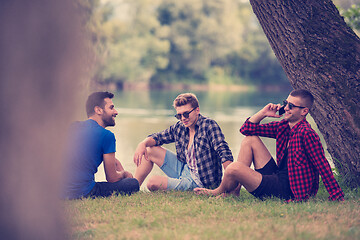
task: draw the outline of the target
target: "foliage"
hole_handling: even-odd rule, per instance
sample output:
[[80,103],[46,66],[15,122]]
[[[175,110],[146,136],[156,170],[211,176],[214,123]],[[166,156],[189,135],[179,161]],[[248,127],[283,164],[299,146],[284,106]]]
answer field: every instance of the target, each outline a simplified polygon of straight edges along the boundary
[[166,72],[173,72],[180,75],[184,73],[200,80],[204,79],[205,73],[211,66],[213,62],[224,57],[234,49],[238,49],[241,42],[240,36],[243,29],[238,23],[237,12],[232,10],[237,7],[234,1],[228,0],[216,1],[218,0],[198,1],[186,0],[182,1],[164,0],[158,9],[158,18],[161,24],[169,28],[169,35],[165,38],[171,43],[171,47],[169,55],[170,62]]
[[[89,65],[94,64],[99,67],[104,60],[104,53],[106,50],[106,36],[104,31],[102,27],[102,23],[107,20],[113,9],[106,5],[100,7],[100,0],[79,0],[74,2],[79,10],[83,18],[83,24],[85,27],[86,34],[88,35],[88,40],[85,44],[89,47],[88,48],[92,53],[93,59],[89,60]],[[98,71],[95,69],[94,74]]]
[[161,82],[167,79],[182,80],[181,78],[195,79],[195,81],[219,84],[267,84],[288,82],[281,67],[274,56],[265,37],[254,16],[248,3],[242,3],[230,0],[218,1],[198,1],[193,5],[191,0],[178,2],[167,0],[160,5],[158,11],[158,18],[161,24],[169,27],[170,33],[168,39],[171,45],[168,69],[157,73],[152,80]]
[[360,5],[352,5],[351,7],[346,10],[339,9],[341,10],[342,17],[343,15],[345,19],[345,20],[349,26],[355,30],[360,30]]
[[157,31],[161,30],[158,22],[155,16],[153,7],[154,1],[144,0],[135,1],[125,0],[116,8],[123,9],[128,9],[128,13],[124,12],[120,15],[114,14],[116,9],[112,5],[113,13],[108,20],[103,22],[102,26],[105,31],[107,36],[106,43],[107,44],[106,59],[102,65],[97,77],[98,80],[135,82],[138,81],[148,81],[149,76],[153,75],[156,69],[161,69],[167,66],[168,60],[166,56],[169,48],[169,43],[157,36]]
[[[89,49],[94,49],[94,61],[97,65],[93,68],[95,81],[102,82],[144,82],[161,83],[181,82],[185,83],[248,84],[255,85],[288,84],[288,81],[252,11],[251,7],[247,1],[221,0],[200,0],[196,1],[188,0],[177,1],[171,0],[158,0],[154,1],[146,0],[77,0],[85,16],[84,23],[89,34]],[[360,29],[360,9],[359,5],[348,6],[349,1],[335,0],[335,3],[341,6],[340,10],[346,21],[355,31]]]
[[197,1],[187,0],[178,1],[170,0],[140,0],[136,1],[128,0],[80,0],[87,17],[86,27],[90,33],[90,38],[94,46],[97,66],[95,70],[95,80],[99,82],[146,82],[159,83],[178,82],[236,84],[272,84],[288,82],[281,67],[274,56],[266,39],[254,15],[248,2],[229,0],[201,0]]
[[257,85],[261,84],[265,84],[269,85],[274,84],[283,84],[288,83],[288,81],[269,44],[253,13],[251,8],[249,8],[244,4],[239,10],[240,22],[246,26],[246,30],[242,36],[243,43],[239,51],[227,55],[226,67],[227,65],[232,76],[241,76],[243,82],[250,83]]

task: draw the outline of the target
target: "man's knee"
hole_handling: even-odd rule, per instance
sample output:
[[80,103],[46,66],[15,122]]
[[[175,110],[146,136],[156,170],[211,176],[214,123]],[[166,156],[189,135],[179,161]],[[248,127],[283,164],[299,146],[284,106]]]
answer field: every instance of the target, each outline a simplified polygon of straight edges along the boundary
[[225,174],[226,174],[230,177],[235,178],[241,177],[242,176],[244,171],[242,170],[247,166],[240,162],[233,162],[233,163],[229,165],[226,169]]
[[154,160],[158,158],[162,158],[162,156],[166,153],[166,149],[164,154],[164,149],[162,147],[156,146],[152,146],[154,147],[147,147],[147,151],[148,157],[150,161],[155,162]]
[[246,136],[242,141],[241,145],[243,146],[241,147],[246,146],[252,146],[256,143],[262,142],[261,141],[261,139],[257,136]]
[[[261,181],[261,175],[260,175],[255,171],[243,163],[241,162],[235,162],[231,164],[226,168],[225,174],[234,181],[243,185],[247,188],[247,187],[252,186],[257,184],[257,182]],[[260,176],[260,181],[259,179]]]
[[150,191],[165,190],[167,186],[166,187],[163,179],[163,178],[159,176],[154,176],[152,177],[148,180],[147,187]]
[[156,152],[156,148],[158,147],[147,147],[146,149],[149,160],[151,160],[155,154]]

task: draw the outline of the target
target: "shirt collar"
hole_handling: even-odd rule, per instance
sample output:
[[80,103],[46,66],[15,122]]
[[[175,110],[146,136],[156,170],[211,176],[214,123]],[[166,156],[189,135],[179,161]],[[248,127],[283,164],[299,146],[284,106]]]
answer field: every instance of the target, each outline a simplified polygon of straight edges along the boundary
[[204,118],[205,120],[205,117],[200,114],[199,115],[197,121],[195,125],[196,128],[200,126]]
[[306,116],[305,118],[296,124],[291,130],[291,132],[297,131],[298,128],[302,125],[306,123],[307,123]]

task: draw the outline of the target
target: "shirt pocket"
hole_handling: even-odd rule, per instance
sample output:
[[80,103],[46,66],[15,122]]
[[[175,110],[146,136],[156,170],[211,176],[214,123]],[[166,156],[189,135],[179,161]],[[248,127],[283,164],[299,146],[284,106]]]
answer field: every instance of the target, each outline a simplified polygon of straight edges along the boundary
[[197,149],[201,155],[205,155],[203,154],[210,152],[210,143],[208,139],[205,136],[201,135],[203,136],[198,136],[197,139],[197,143],[198,149]]
[[299,149],[294,150],[289,153],[289,159],[293,159],[294,164],[298,166],[301,166],[306,165],[306,157],[305,159],[303,149],[299,148]]

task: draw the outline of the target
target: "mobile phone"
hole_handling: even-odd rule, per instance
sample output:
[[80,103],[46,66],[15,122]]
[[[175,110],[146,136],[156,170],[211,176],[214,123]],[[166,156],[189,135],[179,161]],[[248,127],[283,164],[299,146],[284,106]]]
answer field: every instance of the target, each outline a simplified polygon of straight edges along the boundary
[[279,115],[283,115],[285,112],[284,108],[286,107],[284,106],[282,106],[279,110]]

